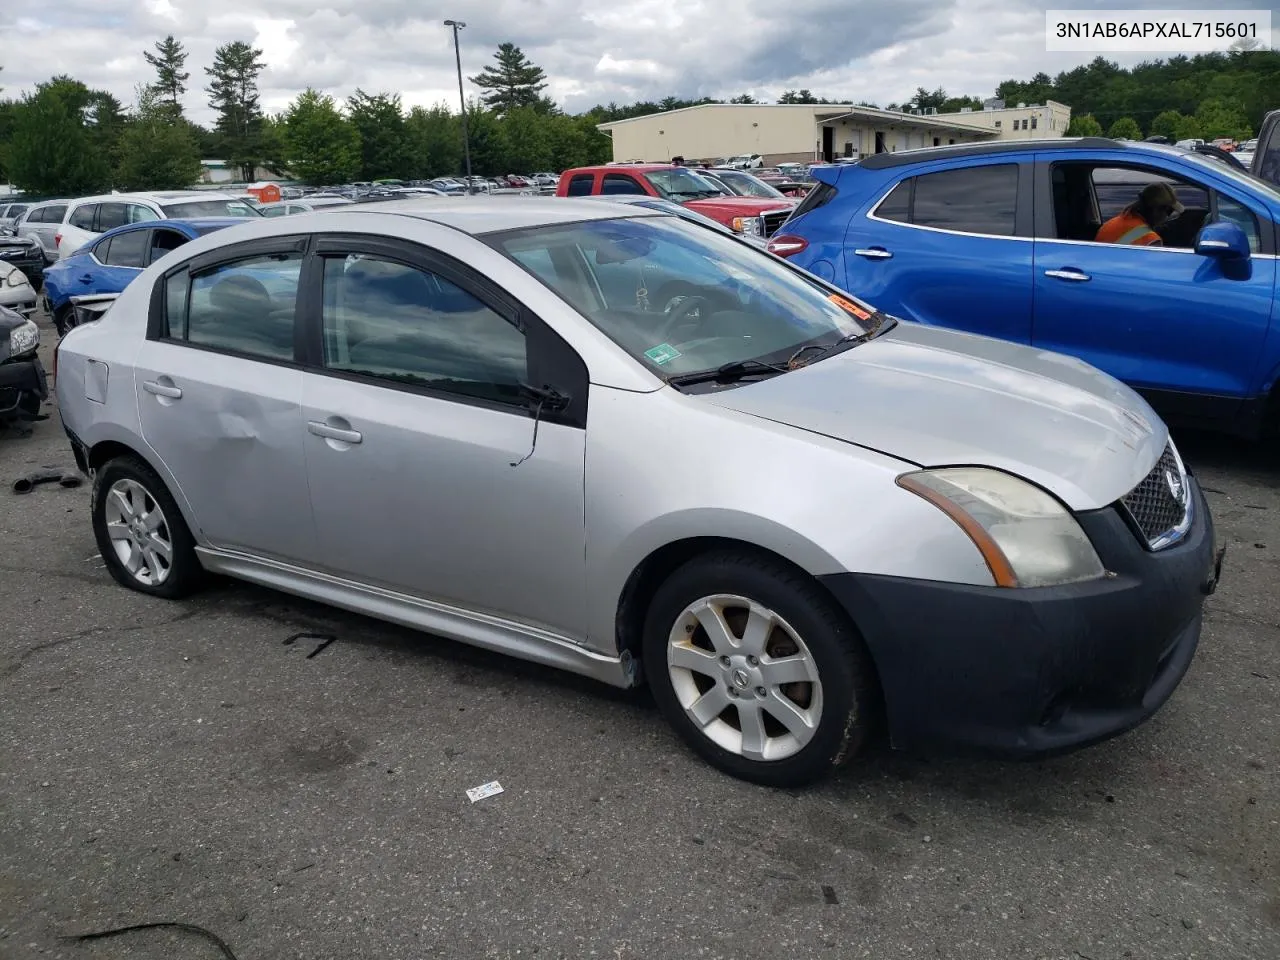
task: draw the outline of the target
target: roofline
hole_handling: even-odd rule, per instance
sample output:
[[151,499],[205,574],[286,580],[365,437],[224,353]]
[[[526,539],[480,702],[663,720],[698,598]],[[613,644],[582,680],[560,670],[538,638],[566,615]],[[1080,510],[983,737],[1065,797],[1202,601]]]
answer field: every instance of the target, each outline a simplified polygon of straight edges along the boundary
[[1103,137],[1083,137],[1034,140],[1020,140],[992,141],[873,154],[852,165],[875,170],[906,166],[919,162],[954,158],[1033,151],[1054,151],[1074,148],[1109,149],[1132,149],[1139,144],[1118,141]]
[[[918,115],[897,111],[889,111],[878,108],[862,107],[854,103],[824,104],[741,104],[714,102],[700,104],[597,124],[597,129],[608,132],[616,126],[637,121],[709,108],[733,108],[804,109],[817,110],[826,108],[837,111],[846,111],[840,116],[848,116],[860,110],[872,111],[875,115],[914,117],[920,116],[941,117],[958,117],[962,115],[959,111],[928,115]],[[1014,107],[1007,107],[990,110],[985,109],[969,111],[974,114],[990,113],[1039,107],[1058,107],[1070,111],[1069,106],[1056,101],[1047,100],[1042,104],[1032,104],[1022,108]]]
[[925,115],[909,114],[870,108],[856,108],[849,112],[832,117],[823,118],[821,122],[825,123],[852,117],[890,120],[895,123],[909,123],[937,129],[952,129],[960,131],[996,135],[996,131],[992,128],[980,125],[952,121],[941,118],[953,116],[956,114],[939,114]]

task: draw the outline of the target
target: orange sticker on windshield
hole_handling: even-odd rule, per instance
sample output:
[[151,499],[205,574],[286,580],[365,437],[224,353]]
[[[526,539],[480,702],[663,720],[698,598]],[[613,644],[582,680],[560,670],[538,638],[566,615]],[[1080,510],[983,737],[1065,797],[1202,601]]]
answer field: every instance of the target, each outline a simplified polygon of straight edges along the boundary
[[828,298],[832,303],[863,321],[871,319],[871,314],[848,299],[832,293]]

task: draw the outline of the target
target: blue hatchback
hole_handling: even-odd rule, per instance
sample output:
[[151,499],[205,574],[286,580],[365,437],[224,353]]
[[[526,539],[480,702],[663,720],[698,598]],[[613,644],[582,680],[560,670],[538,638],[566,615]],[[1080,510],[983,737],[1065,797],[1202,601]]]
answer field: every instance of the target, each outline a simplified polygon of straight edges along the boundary
[[93,294],[119,293],[151,262],[195,238],[225,227],[245,223],[241,218],[220,217],[216,218],[169,219],[128,224],[105,232],[88,244],[44,269],[44,295],[59,335],[65,332],[73,316],[70,297]]
[[[1038,346],[1080,358],[1135,387],[1171,422],[1255,437],[1280,430],[1280,321],[1271,320],[1276,293],[1280,194],[1274,186],[1209,157],[1165,146],[1090,138],[1031,142],[997,142],[878,154],[854,164],[815,167],[819,182],[769,244],[771,251],[900,317]],[[1159,227],[1161,246],[1132,246],[1094,241],[1101,225],[1133,202],[1154,181],[1168,184],[1186,209]]]

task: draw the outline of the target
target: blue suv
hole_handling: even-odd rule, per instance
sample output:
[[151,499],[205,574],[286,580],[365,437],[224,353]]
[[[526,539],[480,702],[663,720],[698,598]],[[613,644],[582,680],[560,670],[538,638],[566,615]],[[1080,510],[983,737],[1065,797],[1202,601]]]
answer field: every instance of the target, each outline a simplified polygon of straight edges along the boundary
[[[900,317],[1028,344],[1079,357],[1138,389],[1169,422],[1255,437],[1280,431],[1280,319],[1272,321],[1276,292],[1280,193],[1275,186],[1216,159],[1168,146],[1087,138],[1046,141],[997,142],[876,154],[857,163],[813,168],[818,183],[769,243],[769,250]],[[1168,184],[1186,209],[1159,227],[1161,246],[1134,246],[1094,242],[1100,226],[1132,203],[1154,181]]]
[[119,293],[154,260],[204,234],[245,222],[243,218],[207,218],[154,220],[123,225],[96,236],[86,245],[44,269],[44,297],[58,333],[62,336],[74,321],[71,297],[81,295]]

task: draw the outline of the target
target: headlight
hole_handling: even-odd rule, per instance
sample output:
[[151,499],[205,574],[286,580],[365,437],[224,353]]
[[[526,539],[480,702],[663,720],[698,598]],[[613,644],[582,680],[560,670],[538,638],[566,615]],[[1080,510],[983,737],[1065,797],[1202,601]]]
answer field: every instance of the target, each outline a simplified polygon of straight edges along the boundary
[[28,320],[12,330],[9,336],[9,350],[10,356],[17,356],[33,349],[39,345],[39,331],[37,325],[32,321]]
[[8,275],[5,281],[8,286],[15,287],[21,286],[27,283],[27,279],[21,271],[14,269]]
[[735,217],[732,222],[732,229],[736,232],[754,236],[763,236],[763,226],[761,217]]
[[1032,587],[1057,585],[1102,577],[1105,572],[1093,546],[1073,516],[1057,500],[1039,488],[1011,474],[989,468],[963,467],[921,471],[900,476],[896,483],[943,509],[963,530],[980,550],[998,587]]

